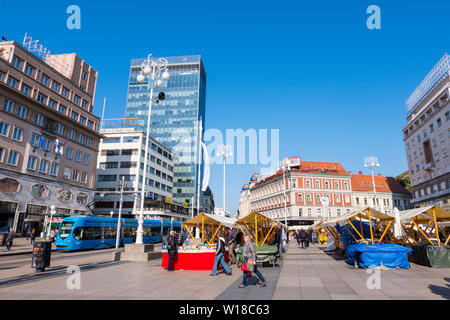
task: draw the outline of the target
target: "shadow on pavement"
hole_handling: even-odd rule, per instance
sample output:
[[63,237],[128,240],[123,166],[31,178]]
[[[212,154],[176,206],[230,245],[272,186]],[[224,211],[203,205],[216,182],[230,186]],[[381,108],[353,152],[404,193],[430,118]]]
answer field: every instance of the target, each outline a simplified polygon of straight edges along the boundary
[[449,284],[446,284],[446,287],[434,285],[429,285],[428,287],[431,291],[433,293],[437,295],[439,295],[446,299],[450,300],[450,282],[450,278],[445,278],[444,280],[448,282]]

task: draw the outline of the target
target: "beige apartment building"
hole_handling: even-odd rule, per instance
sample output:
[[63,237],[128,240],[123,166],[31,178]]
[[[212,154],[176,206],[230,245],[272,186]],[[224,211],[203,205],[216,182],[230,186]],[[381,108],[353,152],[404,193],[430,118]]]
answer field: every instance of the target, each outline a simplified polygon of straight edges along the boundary
[[88,213],[87,205],[93,200],[98,148],[101,136],[98,132],[99,118],[92,113],[97,77],[97,72],[75,54],[51,55],[41,59],[14,41],[1,41],[0,46],[0,226],[13,226],[17,233],[25,232],[25,228],[36,228],[39,233],[46,226],[51,206],[55,206],[56,213],[53,222],[60,221],[64,216]]

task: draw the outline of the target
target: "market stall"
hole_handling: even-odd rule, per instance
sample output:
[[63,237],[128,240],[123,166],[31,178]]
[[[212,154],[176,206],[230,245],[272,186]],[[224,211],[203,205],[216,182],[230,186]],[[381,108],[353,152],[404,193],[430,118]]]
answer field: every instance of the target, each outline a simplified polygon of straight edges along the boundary
[[[254,211],[249,214],[236,221],[236,224],[244,234],[248,234],[252,236],[255,241],[257,257],[257,262],[272,262],[273,265],[280,257],[280,253],[277,246],[274,243],[276,238],[276,234],[280,229],[286,227],[281,223],[271,219],[264,214]],[[240,265],[243,259],[242,254],[242,248],[240,248],[237,253],[237,264]]]
[[403,243],[413,249],[412,257],[414,262],[423,265],[431,267],[442,267],[446,268],[450,267],[450,248],[449,244],[450,236],[449,224],[450,220],[450,212],[439,207],[433,206],[418,208],[407,210],[400,212],[400,222],[404,232],[402,239]]
[[[185,244],[181,247],[178,248],[178,254],[173,265],[175,270],[212,270],[214,265],[215,255],[215,247],[213,243],[216,236],[219,230],[225,231],[226,227],[233,227],[235,219],[223,217],[211,214],[202,213],[183,223],[183,227],[188,233],[192,242]],[[167,268],[169,259],[167,250],[163,249],[162,251],[162,267]],[[196,239],[193,234],[193,230],[194,226],[200,230],[200,239]],[[228,261],[228,250],[225,253],[225,260]]]

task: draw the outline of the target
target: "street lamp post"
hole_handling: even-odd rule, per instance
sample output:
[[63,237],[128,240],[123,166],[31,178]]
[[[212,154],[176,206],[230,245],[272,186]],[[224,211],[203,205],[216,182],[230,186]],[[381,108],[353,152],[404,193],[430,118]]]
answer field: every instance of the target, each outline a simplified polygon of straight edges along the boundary
[[150,126],[152,102],[158,103],[160,100],[165,100],[165,95],[162,91],[158,95],[158,99],[153,100],[153,91],[154,87],[160,88],[163,84],[161,78],[166,81],[170,80],[170,75],[168,71],[168,61],[164,58],[160,58],[156,59],[152,57],[152,54],[149,54],[146,60],[141,64],[141,72],[137,77],[138,83],[143,83],[148,76],[148,88],[150,89],[149,104],[149,108],[147,118],[147,125],[145,149],[144,168],[140,204],[140,211],[138,221],[138,226],[136,236],[136,244],[143,244],[143,214],[145,193],[148,151],[150,132]]
[[49,223],[47,229],[47,240],[49,237],[51,229],[51,225],[53,217],[53,216],[56,212],[56,210],[54,209],[56,209],[55,205],[51,205],[50,208],[51,209],[50,212],[51,216],[50,217]]
[[216,154],[217,157],[223,156],[224,160],[223,161],[223,209],[224,217],[226,214],[226,158],[231,157],[233,156],[233,152],[228,150],[227,152],[227,150],[229,147],[229,145],[223,145],[220,151],[217,153]]
[[281,167],[283,174],[284,195],[284,208],[285,224],[286,228],[287,226],[287,198],[286,194],[287,188],[286,179],[285,177],[286,171],[290,171],[290,168],[286,166],[287,165],[283,162],[281,162]]
[[378,158],[374,156],[370,157],[366,157],[364,160],[364,167],[366,168],[370,168],[372,173],[373,191],[374,195],[374,199],[375,209],[378,210],[378,201],[376,191],[376,187],[374,177],[374,167],[379,167],[380,165],[378,161]]
[[119,210],[117,227],[116,240],[116,249],[118,249],[119,245],[120,234],[121,224],[122,203],[123,201],[123,190],[126,185],[125,178],[123,175],[121,181],[119,181],[120,191],[120,195]]

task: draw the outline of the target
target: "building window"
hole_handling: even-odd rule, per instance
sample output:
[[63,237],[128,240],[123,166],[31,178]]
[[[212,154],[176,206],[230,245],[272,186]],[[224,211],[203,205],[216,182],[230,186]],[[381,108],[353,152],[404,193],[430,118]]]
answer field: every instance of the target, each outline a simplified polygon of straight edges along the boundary
[[76,151],[75,160],[75,161],[80,162],[81,160],[81,152],[80,151]]
[[56,129],[56,133],[60,135],[62,135],[64,131],[64,126],[62,124],[58,123],[57,124]]
[[93,127],[93,122],[89,120],[88,119],[87,126],[88,128],[92,129]]
[[30,170],[35,170],[36,166],[37,158],[33,156],[29,156],[28,160],[27,169]]
[[51,87],[53,91],[58,92],[60,87],[60,84],[54,81],[52,81],[52,83]]
[[311,195],[309,194],[306,195],[307,199],[306,198],[307,202],[311,202]]
[[32,134],[31,143],[31,145],[35,147],[39,146],[40,138],[40,136],[35,134]]
[[0,163],[4,161],[3,160],[5,152],[5,148],[1,147],[0,148]]
[[367,202],[367,198],[364,198],[364,205],[365,205],[369,204]]
[[45,104],[46,104],[47,98],[48,97],[44,95],[40,93],[39,92],[37,99],[40,103]]
[[78,105],[79,105],[80,99],[80,97],[76,95],[74,95],[73,102]]
[[359,205],[359,198],[357,197],[354,199],[356,200],[356,204]]
[[39,171],[42,173],[47,173],[48,163],[48,161],[43,159],[41,159],[40,163],[40,167]]
[[40,82],[46,86],[48,86],[49,80],[49,78],[44,74],[42,74],[41,79],[41,81]]
[[99,175],[98,178],[98,182],[115,181],[117,180],[117,175]]
[[70,179],[70,168],[64,168],[64,175],[63,175],[65,179]]
[[297,179],[291,179],[291,188],[297,188],[298,187],[297,184]]
[[22,84],[21,88],[21,92],[25,94],[26,95],[30,96],[30,91],[31,91],[30,87],[26,86],[28,85]]
[[348,203],[350,202],[350,198],[349,195],[345,195],[345,202]]
[[21,69],[22,64],[22,60],[18,58],[15,56],[13,56],[13,58],[11,64],[18,69]]
[[305,186],[306,188],[310,188],[310,180],[305,180]]
[[340,199],[340,195],[338,194],[335,195],[336,203],[340,203],[341,202]]
[[87,154],[84,155],[83,163],[87,165],[88,165],[89,161],[89,155]]
[[5,100],[4,107],[3,106],[4,111],[11,112],[13,111],[14,102],[10,100]]
[[24,106],[20,105],[19,105],[17,114],[20,118],[24,119],[26,118],[27,110]]
[[339,209],[337,209],[337,216],[341,216],[341,210]]
[[80,133],[78,133],[78,143],[83,144],[84,136]]
[[52,109],[56,109],[57,102],[51,99],[50,99],[48,103],[48,106],[52,108]]
[[82,183],[86,183],[87,181],[87,174],[83,172],[81,175],[81,181]]
[[63,114],[66,115],[66,112],[67,108],[65,106],[59,105],[58,111]]
[[71,200],[72,198],[72,194],[69,190],[65,189],[60,189],[57,194],[57,198],[62,201],[66,201],[66,202]]
[[344,181],[344,190],[348,190],[349,188],[348,182],[346,181]]
[[37,113],[36,115],[35,113],[34,123],[40,126],[42,126],[43,121],[43,117],[42,115]]
[[339,189],[339,182],[337,181],[335,181],[335,189]]
[[329,181],[324,181],[324,185],[325,189],[329,189]]
[[438,127],[441,127],[442,123],[440,117],[439,119],[438,117],[437,122]]
[[18,162],[19,154],[19,153],[13,150],[10,150],[8,160],[8,162],[7,162],[9,165],[16,166]]
[[89,137],[87,137],[86,140],[86,146],[89,147],[91,146],[92,139]]
[[83,109],[87,109],[86,110],[88,109],[88,102],[84,100],[83,100],[81,105]]
[[84,70],[82,73],[82,78],[83,80],[87,80],[87,74]]
[[9,135],[9,129],[10,125],[4,122],[0,121],[0,135],[7,136]]
[[320,196],[318,193],[316,196],[316,201],[318,204],[321,200],[320,201]]
[[83,125],[85,125],[86,121],[86,118],[81,116],[80,117],[79,122]]
[[56,176],[58,171],[58,164],[56,163],[52,163],[50,173],[51,175]]
[[31,66],[27,64],[25,68],[25,72],[28,76],[33,77],[34,75],[34,73],[35,69]]
[[47,151],[51,150],[50,149],[50,141],[49,139],[41,138],[41,145],[42,149],[46,150]]
[[8,77],[7,84],[12,87],[16,89],[17,89],[17,80],[11,77]]
[[77,181],[78,181],[78,176],[79,174],[78,170],[73,170],[72,176],[72,180]]
[[73,155],[73,149],[69,148],[67,148],[66,157],[66,158],[71,159],[72,159]]
[[13,135],[13,139],[18,141],[22,141],[23,134],[23,130],[19,128],[15,127],[14,130]]
[[75,140],[75,137],[76,133],[75,135],[75,130],[71,129],[70,130],[69,138],[72,140]]
[[79,117],[78,113],[72,111],[71,118],[76,121],[78,120],[78,115]]

